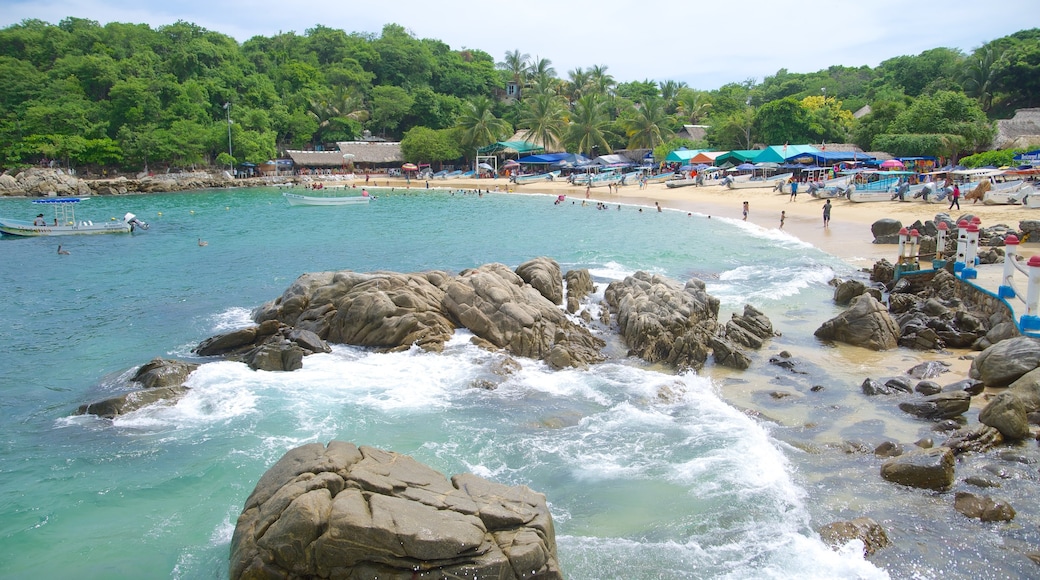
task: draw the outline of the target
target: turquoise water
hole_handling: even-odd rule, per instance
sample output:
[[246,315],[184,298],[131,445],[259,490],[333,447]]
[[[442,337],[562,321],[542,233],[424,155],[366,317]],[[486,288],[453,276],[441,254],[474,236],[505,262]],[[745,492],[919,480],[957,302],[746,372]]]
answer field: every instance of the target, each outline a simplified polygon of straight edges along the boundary
[[[494,261],[514,266],[537,256],[551,256],[566,269],[589,267],[601,293],[607,282],[641,269],[683,280],[700,276],[723,302],[721,319],[751,302],[807,338],[789,340],[808,345],[817,322],[833,315],[827,281],[847,266],[786,234],[728,220],[612,204],[608,210],[554,201],[553,196],[374,190],[378,198],[366,206],[288,208],[276,189],[263,188],[89,199],[76,210],[80,219],[100,220],[130,211],[152,224],[148,231],[125,235],[0,240],[1,338],[5,347],[0,385],[3,435],[0,450],[0,576],[7,578],[226,578],[229,541],[240,508],[261,474],[287,450],[303,443],[339,439],[409,454],[449,475],[467,471],[508,484],[524,484],[546,495],[556,524],[560,560],[567,578],[816,578],[888,576],[849,549],[834,553],[811,531],[821,523],[796,453],[775,438],[769,427],[721,400],[718,384],[700,375],[676,376],[617,359],[587,371],[552,372],[536,361],[522,361],[524,369],[491,392],[470,386],[487,373],[490,357],[460,332],[441,355],[414,351],[382,355],[347,346],[306,358],[303,369],[292,373],[255,372],[236,362],[206,364],[190,378],[191,393],[175,404],[156,405],[113,421],[72,415],[79,405],[123,392],[128,374],[155,356],[191,358],[190,349],[210,335],[249,324],[249,310],[279,295],[301,273],[325,270],[456,271]],[[29,200],[0,200],[0,216],[35,216]],[[675,403],[660,403],[655,395],[663,385],[685,393]],[[59,240],[71,255],[56,255]]]

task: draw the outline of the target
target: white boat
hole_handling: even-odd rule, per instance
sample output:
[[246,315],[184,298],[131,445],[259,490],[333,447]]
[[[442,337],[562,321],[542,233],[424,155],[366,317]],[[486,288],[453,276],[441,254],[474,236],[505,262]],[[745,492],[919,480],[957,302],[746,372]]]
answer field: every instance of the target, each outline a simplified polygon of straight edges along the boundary
[[762,177],[758,176],[749,178],[745,180],[736,180],[730,181],[726,184],[728,188],[733,189],[768,188],[774,188],[778,184],[790,179],[794,173],[785,173],[767,177]]
[[664,172],[660,174],[649,176],[645,179],[649,183],[657,183],[670,181],[675,179],[675,173]]
[[526,175],[519,175],[510,177],[510,180],[518,185],[526,183],[545,181],[554,181],[556,177],[560,175],[561,171],[558,170],[545,173]]
[[305,195],[287,192],[283,192],[283,195],[290,206],[333,206],[359,204],[364,204],[369,202],[371,197],[367,194],[344,196],[335,196]]
[[982,194],[982,201],[984,205],[1013,205],[1020,204],[1023,197],[1029,192],[1027,187],[1028,183],[1024,180],[1019,179],[1010,181],[994,183],[990,185],[989,189]]
[[692,186],[697,184],[696,178],[690,178],[686,178],[676,179],[670,179],[665,182],[666,187],[671,188],[676,188],[681,187]]
[[63,197],[32,200],[33,204],[54,206],[54,219],[48,224],[42,213],[32,222],[0,218],[0,233],[10,236],[31,237],[46,236],[83,235],[115,233],[131,233],[137,229],[148,229],[148,224],[138,219],[131,213],[125,214],[122,220],[113,219],[95,224],[88,220],[77,220],[75,213],[75,205],[90,198]]

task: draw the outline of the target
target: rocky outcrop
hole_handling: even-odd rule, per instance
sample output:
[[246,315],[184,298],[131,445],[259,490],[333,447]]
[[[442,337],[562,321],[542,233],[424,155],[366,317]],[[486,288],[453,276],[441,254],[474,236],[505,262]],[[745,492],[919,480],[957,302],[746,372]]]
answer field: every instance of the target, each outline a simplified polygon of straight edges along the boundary
[[567,272],[564,278],[566,283],[566,304],[567,312],[574,313],[579,310],[581,302],[595,291],[595,286],[587,269],[580,269],[578,270],[571,270]]
[[320,352],[331,352],[330,347],[319,337],[309,330],[292,328],[276,320],[268,320],[258,325],[211,337],[200,343],[192,352],[202,356],[221,356],[233,360],[241,360],[254,370],[281,371],[290,371],[302,368],[302,360],[304,356]]
[[952,486],[954,479],[954,454],[947,447],[938,447],[930,449],[921,449],[912,451],[887,460],[881,467],[881,475],[885,480],[911,487],[941,491],[947,490]]
[[649,362],[665,362],[681,369],[688,368],[698,369],[703,366],[711,350],[710,346],[718,328],[719,300],[707,294],[703,281],[692,279],[683,286],[672,280],[642,272],[638,272],[622,280],[610,283],[604,293],[605,300],[615,317],[622,337],[629,348],[629,353]]
[[543,296],[555,305],[563,305],[563,282],[559,265],[556,261],[546,257],[540,257],[520,264],[515,272],[518,276],[537,290]]
[[200,365],[181,361],[156,358],[138,369],[130,380],[130,386],[140,388],[119,396],[79,406],[76,415],[90,414],[109,419],[132,412],[145,406],[162,401],[175,400],[187,392],[188,388],[183,385],[187,378]]
[[896,347],[899,331],[896,323],[882,304],[868,294],[863,294],[852,299],[849,308],[837,317],[825,322],[815,331],[815,336],[823,340],[831,340],[877,350],[888,350]]
[[[403,350],[415,346],[438,352],[458,327],[466,327],[486,346],[504,349],[515,355],[544,360],[555,368],[582,367],[605,360],[599,351],[605,344],[585,328],[570,321],[561,309],[503,264],[489,264],[454,275],[438,271],[407,274],[388,272],[359,273],[347,271],[306,274],[297,279],[279,298],[260,307],[254,314],[254,319],[261,323],[275,320],[295,328],[308,330],[327,341],[389,350]],[[543,277],[555,262],[544,260],[531,262],[527,271],[534,277]],[[556,266],[557,283],[549,286],[563,289]]]
[[0,195],[10,196],[14,195],[35,197],[46,196],[86,196],[91,195],[92,191],[84,181],[71,175],[64,170],[56,169],[27,168],[12,176],[5,173],[5,179],[0,179]]
[[875,520],[865,517],[860,517],[849,521],[841,521],[830,523],[818,530],[822,540],[828,545],[836,548],[842,546],[855,539],[862,541],[864,548],[864,555],[870,556],[891,543],[885,531]]
[[476,269],[466,270],[446,284],[443,301],[444,308],[447,314],[481,338],[516,355],[546,360],[553,368],[582,367],[604,360],[604,356],[599,352],[606,344],[586,329],[571,322],[562,311],[516,274],[501,264],[488,264]]
[[151,193],[184,191],[220,187],[231,185],[244,186],[266,185],[265,180],[232,180],[223,173],[193,172],[166,173],[129,178],[125,176],[101,179],[83,179],[73,175],[64,169],[52,168],[27,168],[16,173],[0,175],[0,196],[70,196],[115,195],[131,193]]
[[994,345],[981,352],[972,362],[969,372],[971,378],[980,380],[988,387],[1002,387],[1010,385],[1024,375],[1040,366],[1040,340],[1022,336],[1005,340]]
[[289,451],[261,477],[239,516],[231,545],[229,578],[408,578],[424,576],[443,578],[562,579],[557,559],[554,527],[544,496],[522,486],[508,487],[471,475],[456,475],[449,482],[442,474],[403,455],[335,440],[326,446],[316,442]]

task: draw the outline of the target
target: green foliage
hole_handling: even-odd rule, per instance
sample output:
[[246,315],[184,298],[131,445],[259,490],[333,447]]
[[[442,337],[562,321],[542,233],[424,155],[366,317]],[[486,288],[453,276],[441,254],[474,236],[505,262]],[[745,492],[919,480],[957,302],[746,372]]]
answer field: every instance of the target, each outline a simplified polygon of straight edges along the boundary
[[808,110],[802,103],[790,96],[779,100],[768,102],[757,110],[754,117],[753,130],[763,142],[772,144],[789,143],[801,143],[815,141],[813,137],[812,119]]
[[968,156],[960,159],[960,164],[970,168],[974,168],[986,166],[1002,167],[1009,166],[1016,166],[1019,164],[1013,159],[1015,155],[1026,152],[1026,149],[1004,149],[1000,150],[987,151]]
[[405,160],[413,163],[428,162],[439,162],[456,159],[462,156],[455,136],[451,130],[436,130],[425,127],[417,126],[407,131],[401,141],[401,147]]
[[896,156],[921,156],[954,157],[959,150],[963,149],[965,142],[962,136],[949,134],[884,134],[876,137],[871,147],[875,150],[886,151]]

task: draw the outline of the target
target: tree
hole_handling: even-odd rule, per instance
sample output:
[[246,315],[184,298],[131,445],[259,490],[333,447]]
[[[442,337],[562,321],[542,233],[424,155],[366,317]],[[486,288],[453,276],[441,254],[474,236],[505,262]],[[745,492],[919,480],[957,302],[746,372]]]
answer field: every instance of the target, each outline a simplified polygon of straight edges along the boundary
[[677,111],[684,121],[693,124],[700,124],[712,109],[712,105],[708,93],[685,87],[678,89],[676,97],[677,107]]
[[523,53],[518,49],[513,51],[506,51],[503,62],[496,63],[497,68],[506,71],[517,86],[523,86],[530,70],[530,55]]
[[801,104],[808,111],[810,119],[810,132],[808,136],[812,142],[846,142],[855,122],[852,112],[842,108],[840,101],[833,97],[813,95],[802,99]]
[[713,147],[720,150],[742,150],[749,149],[753,146],[755,136],[753,132],[755,116],[753,111],[748,106],[727,115],[714,117],[706,133],[706,138]]
[[810,113],[802,103],[792,97],[769,102],[759,107],[754,116],[754,128],[757,135],[766,143],[773,144],[806,142],[812,140],[812,121]]
[[623,119],[621,124],[628,137],[628,149],[646,148],[652,149],[664,141],[662,133],[668,130],[668,126],[673,122],[672,118],[665,113],[665,105],[663,99],[648,99],[640,106],[635,108],[633,116]]
[[401,87],[382,85],[373,88],[371,100],[372,105],[371,120],[374,125],[380,129],[383,134],[388,130],[393,130],[397,128],[399,123],[408,113],[414,102],[411,96]]
[[591,155],[594,149],[598,149],[604,153],[608,153],[612,150],[606,138],[607,133],[610,122],[602,101],[595,95],[587,95],[582,97],[576,102],[572,113],[571,122],[567,129],[566,140],[569,145],[568,150],[572,149],[580,153]]
[[496,117],[493,111],[494,104],[487,97],[477,97],[465,102],[456,126],[460,130],[461,146],[467,151],[485,146],[505,138],[512,131],[508,123]]
[[462,155],[454,136],[450,130],[436,130],[425,127],[417,126],[407,131],[401,141],[401,150],[406,161],[414,163],[427,162],[441,162],[458,158]]
[[963,76],[963,86],[966,94],[976,99],[983,111],[988,111],[992,107],[995,79],[999,63],[1004,56],[1003,52],[998,54],[993,47],[982,47],[967,60]]
[[522,137],[526,140],[541,144],[548,151],[559,151],[562,145],[566,122],[564,116],[566,109],[561,99],[555,95],[542,93],[529,96],[523,100],[523,108],[518,125],[525,128]]
[[904,111],[895,118],[889,128],[889,134],[950,134],[960,136],[961,140],[955,143],[946,143],[950,146],[956,145],[970,147],[971,153],[989,144],[995,132],[995,128],[982,111],[978,103],[963,93],[950,91],[939,91],[935,95],[919,97]]

